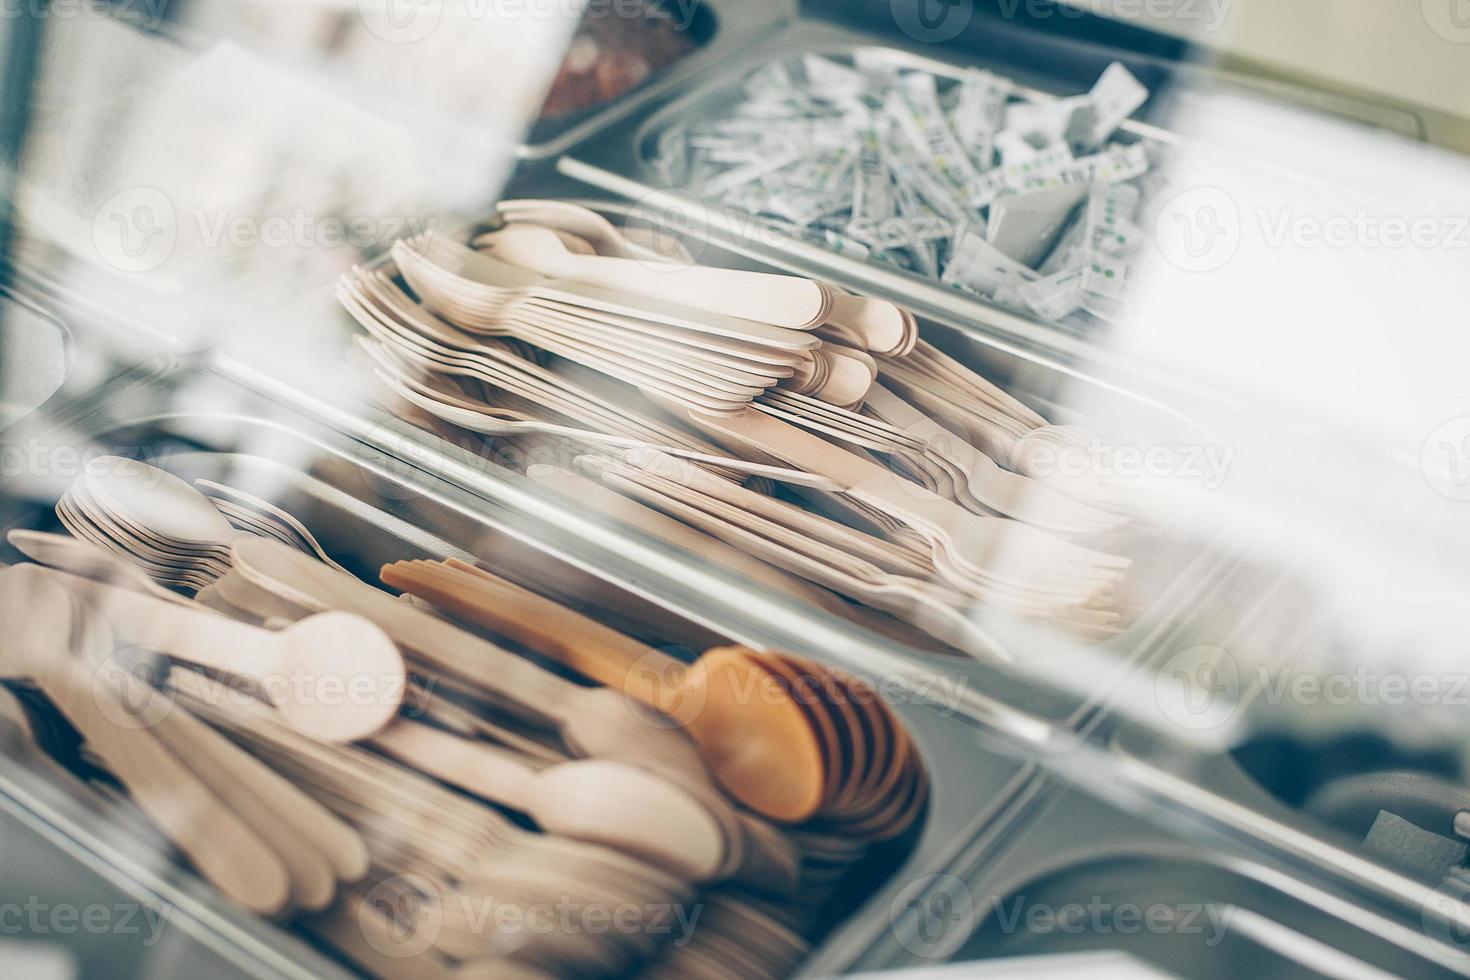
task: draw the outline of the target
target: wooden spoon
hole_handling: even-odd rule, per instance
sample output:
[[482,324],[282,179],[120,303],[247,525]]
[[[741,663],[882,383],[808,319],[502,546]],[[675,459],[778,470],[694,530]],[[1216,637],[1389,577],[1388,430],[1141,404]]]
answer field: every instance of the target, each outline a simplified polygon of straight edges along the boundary
[[372,734],[395,717],[405,694],[406,672],[402,656],[392,642],[369,622],[344,612],[315,615],[277,633],[230,621],[212,613],[183,608],[164,601],[51,570],[40,571],[75,596],[86,599],[125,642],[140,645],[207,668],[246,677],[262,685],[276,703],[284,719],[301,733],[326,741],[351,741]]
[[186,597],[161,586],[136,564],[119,557],[116,553],[71,537],[21,529],[14,529],[7,533],[7,541],[16,549],[39,563],[80,576],[104,581],[178,605],[197,608],[197,604]]
[[159,825],[206,878],[229,897],[259,914],[276,915],[288,906],[291,882],[281,859],[146,729],[147,719],[126,727],[113,720],[125,710],[119,703],[108,713],[99,698],[104,690],[91,683],[91,670],[72,657],[68,645],[77,614],[72,598],[39,567],[27,565],[0,571],[0,618],[7,626],[0,640],[0,675],[33,679],[80,732],[90,748],[122,782],[137,805]]
[[826,322],[845,330],[859,338],[866,349],[882,354],[899,354],[915,336],[911,316],[905,310],[890,302],[849,294],[843,291],[833,290],[833,303]]
[[92,499],[118,520],[126,521],[153,538],[206,552],[227,550],[228,543],[246,533],[236,529],[201,492],[171,473],[138,461],[121,457],[101,457],[90,466],[81,480]]
[[[313,802],[269,768],[181,708],[159,695],[150,684],[133,675],[131,665],[114,661],[116,642],[108,625],[88,609],[80,609],[76,641],[82,661],[95,667],[94,685],[109,684],[115,696],[149,726],[150,732],[212,792],[274,851],[281,860],[290,878],[292,908],[319,912],[335,899],[337,879],[330,861],[287,817]],[[363,858],[362,871],[366,870],[366,846],[358,839]],[[355,836],[344,824],[338,828],[350,838]]]
[[485,253],[551,277],[571,279],[606,288],[612,288],[686,304],[700,309],[796,329],[809,329],[822,323],[831,307],[831,296],[817,282],[785,275],[703,267],[653,267],[641,261],[604,256],[581,256],[570,253],[556,235],[545,229],[525,225],[508,227],[477,240],[477,244]]
[[264,538],[239,541],[233,553],[235,568],[254,583],[304,607],[347,609],[373,622],[425,665],[520,707],[548,727],[559,730],[564,740],[582,754],[599,757],[639,756],[702,777],[707,773],[693,746],[681,733],[656,727],[634,713],[625,699],[611,690],[584,688],[374,587]]
[[473,741],[402,718],[369,740],[375,747],[439,779],[528,814],[546,831],[609,846],[639,856],[694,881],[711,880],[723,866],[731,843],[706,805],[655,774],[633,765],[605,760],[576,760],[537,770],[514,752]]
[[458,617],[515,639],[679,721],[696,743],[707,765],[726,791],[752,809],[779,821],[800,822],[818,812],[827,777],[820,739],[799,704],[773,690],[769,672],[742,647],[711,649],[690,666],[510,583],[477,576],[428,563],[401,563],[383,568],[384,583],[422,597]]
[[519,199],[498,202],[495,209],[508,221],[540,224],[558,230],[572,233],[591,244],[599,254],[658,262],[679,262],[691,265],[693,261],[681,244],[671,243],[676,250],[667,255],[631,238],[600,213],[573,203],[554,200]]

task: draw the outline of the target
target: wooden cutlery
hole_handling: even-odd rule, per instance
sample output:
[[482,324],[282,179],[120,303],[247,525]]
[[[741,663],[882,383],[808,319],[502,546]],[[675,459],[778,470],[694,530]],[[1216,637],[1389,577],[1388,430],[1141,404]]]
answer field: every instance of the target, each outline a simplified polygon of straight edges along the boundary
[[[787,823],[814,819],[855,825],[879,836],[901,832],[917,811],[893,800],[894,785],[901,785],[901,795],[912,797],[923,778],[916,770],[904,772],[907,756],[894,771],[895,784],[858,789],[857,782],[871,775],[866,767],[867,743],[881,736],[886,747],[895,726],[885,709],[869,703],[860,719],[852,703],[854,690],[834,673],[799,660],[732,647],[711,650],[689,666],[471,565],[455,561],[398,563],[382,569],[383,582],[426,599],[461,618],[518,641],[674,718],[695,740],[712,772],[729,793],[756,811]],[[865,749],[860,759],[851,752],[853,744]]]
[[715,795],[712,802],[725,811],[722,820],[711,808],[711,794],[701,801],[652,771],[628,763],[606,760],[575,760],[540,768],[511,750],[497,748],[405,719],[372,737],[370,744],[426,773],[482,797],[528,814],[546,831],[601,844],[644,858],[690,881],[709,881],[727,870],[730,849],[743,839],[733,811]]
[[[595,212],[568,202],[520,200],[503,204],[497,225],[468,246],[434,231],[394,244],[392,266],[343,276],[338,295],[370,337],[359,338],[385,391],[398,403],[462,430],[561,451],[569,440],[587,448],[584,465],[609,487],[776,567],[906,622],[946,643],[981,656],[1010,659],[975,622],[977,607],[1046,620],[1088,637],[1109,637],[1122,623],[1117,607],[1131,563],[1107,551],[1135,522],[1106,481],[1072,479],[1034,463],[1045,452],[1072,451],[1096,439],[1072,426],[1054,426],[1011,394],[919,337],[915,317],[899,306],[798,277],[700,266],[651,254]],[[909,551],[900,564],[858,564],[818,542],[798,541],[811,527],[776,528],[755,498],[669,485],[633,472],[661,453],[731,482],[765,478],[785,485],[861,534]]]
[[90,604],[123,642],[144,646],[192,664],[238,676],[259,684],[281,713],[283,719],[305,735],[327,741],[351,741],[375,733],[396,715],[404,697],[406,674],[402,656],[387,636],[363,618],[338,611],[311,616],[278,633],[231,621],[211,613],[183,607],[153,597],[52,570],[33,572]]
[[[262,914],[304,913],[304,927],[372,970],[387,969],[382,953],[405,926],[391,902],[433,897],[443,918],[429,950],[410,962],[446,976],[557,975],[627,969],[658,956],[663,943],[651,932],[503,937],[462,914],[474,901],[533,908],[550,901],[649,908],[696,899],[695,885],[727,881],[748,890],[712,897],[713,925],[700,925],[696,952],[668,959],[668,968],[702,970],[715,956],[750,975],[781,976],[807,953],[806,941],[794,932],[869,844],[905,833],[925,807],[928,780],[906,735],[886,707],[851,678],[795,658],[735,648],[713,649],[689,667],[560,605],[465,563],[413,562],[384,567],[384,582],[412,594],[413,604],[347,575],[303,524],[270,502],[207,480],[191,486],[124,461],[97,485],[79,480],[57,514],[90,534],[86,540],[16,530],[10,542],[44,564],[0,571],[0,616],[27,624],[0,643],[4,676],[34,682],[86,738],[86,756],[116,775],[136,803],[223,894]],[[162,652],[176,661],[162,694],[110,659],[118,642]],[[583,687],[456,625],[461,621],[607,682],[616,669],[627,684]],[[725,466],[693,466],[734,500],[755,492],[728,480]],[[517,826],[486,804],[524,813],[540,831]],[[771,825],[760,814],[800,823],[800,840]],[[834,524],[820,529],[834,539],[855,533]],[[239,680],[228,686],[188,666]],[[409,669],[426,685],[409,689]]]
[[572,255],[563,242],[547,230],[533,225],[512,224],[479,240],[478,247],[486,254],[552,278],[562,278],[676,302],[710,312],[802,330],[810,329],[825,322],[832,306],[832,295],[823,284],[797,277],[696,266],[653,264],[619,257]]
[[112,712],[103,708],[107,687],[92,683],[92,668],[73,656],[71,643],[78,616],[72,596],[36,566],[20,566],[0,572],[0,600],[8,627],[0,644],[0,668],[6,677],[33,680],[82,735],[93,753],[122,781],[135,803],[161,828],[208,880],[237,902],[261,914],[274,915],[286,909],[292,889],[284,861],[205,787],[195,774],[166,749],[150,731],[147,718],[125,727],[115,721],[126,713],[120,701],[114,701]]

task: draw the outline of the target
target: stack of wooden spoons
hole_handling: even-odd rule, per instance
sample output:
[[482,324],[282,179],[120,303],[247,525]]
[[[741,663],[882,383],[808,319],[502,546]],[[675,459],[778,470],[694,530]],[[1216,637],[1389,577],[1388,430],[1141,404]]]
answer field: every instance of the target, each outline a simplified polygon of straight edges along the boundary
[[922,811],[928,782],[904,730],[880,699],[854,679],[832,669],[791,656],[733,647],[712,649],[688,665],[471,564],[453,559],[446,562],[418,561],[388,565],[381,571],[384,583],[424,599],[463,620],[524,645],[670,717],[693,738],[714,775],[730,795],[771,818],[790,823],[814,821],[860,839],[887,839],[905,832]]
[[[383,579],[414,594],[411,603],[360,581],[297,545],[318,541],[302,523],[265,501],[245,504],[280,533],[237,536],[223,556],[224,571],[205,590],[210,607],[171,591],[114,552],[56,535],[13,531],[11,543],[63,570],[25,566],[0,573],[7,620],[23,624],[4,648],[10,677],[29,678],[82,730],[90,757],[118,776],[130,796],[225,894],[265,914],[301,913],[300,924],[365,969],[386,976],[622,976],[647,963],[667,975],[786,976],[804,958],[833,891],[870,845],[906,834],[924,809],[928,781],[907,733],[877,695],[849,676],[797,658],[733,648],[712,651],[689,668],[595,621],[463,561],[386,565]],[[266,698],[264,637],[286,638],[333,616],[363,624],[347,646],[360,652],[386,641],[416,676],[401,716],[397,698],[348,699],[352,707],[315,706],[330,725]],[[104,664],[120,639],[171,654],[174,669],[155,672],[161,695],[123,669],[106,673],[114,706],[93,711],[59,663]],[[618,909],[642,914],[631,929],[508,931],[495,924],[530,921],[549,905],[591,916]],[[529,652],[620,682],[611,689],[575,685],[453,622],[459,618]],[[126,699],[150,709],[146,725],[120,725],[112,714]],[[689,933],[671,950],[663,925],[671,909],[684,911]],[[224,856],[193,830],[218,823],[233,854]],[[343,718],[375,719],[344,744]],[[312,640],[318,653],[342,644],[325,632]],[[357,844],[355,866],[329,833]],[[206,634],[219,649],[200,655],[191,644]],[[285,826],[315,814],[314,831]],[[642,702],[669,717],[657,723]]]
[[33,684],[82,736],[88,757],[122,783],[132,804],[145,814],[216,888],[248,909],[269,916],[323,910],[335,900],[339,883],[360,881],[369,870],[368,849],[360,836],[308,795],[185,711],[176,708],[112,660],[116,642],[106,620],[72,590],[69,578],[31,564],[0,571],[0,611],[7,628],[0,640],[0,675]]

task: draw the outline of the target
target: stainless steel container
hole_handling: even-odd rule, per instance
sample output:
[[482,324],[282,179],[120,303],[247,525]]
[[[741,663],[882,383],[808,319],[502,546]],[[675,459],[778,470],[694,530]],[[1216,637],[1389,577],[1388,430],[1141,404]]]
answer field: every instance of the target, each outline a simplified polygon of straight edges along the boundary
[[[560,550],[524,513],[489,503],[296,412],[282,408],[197,365],[185,365],[145,385],[120,384],[102,392],[67,426],[36,437],[91,452],[128,453],[190,478],[206,475],[274,500],[301,519],[337,559],[370,580],[383,562],[454,556],[483,559],[501,573],[545,591],[606,620],[694,649],[729,641],[760,642],[762,631],[748,617],[712,610],[696,621],[661,599],[657,580],[610,562],[605,568],[591,549]],[[1032,778],[1024,743],[975,725],[950,706],[904,695],[902,687],[884,686],[894,710],[911,731],[932,779],[932,800],[911,848],[886,875],[854,883],[854,894],[871,896],[834,936],[823,956],[840,960],[853,957],[889,928],[891,898],[910,881],[943,872],[951,860]],[[340,972],[298,940],[232,908],[154,847],[151,851],[88,809],[85,798],[21,766],[0,779],[7,816],[43,828],[76,857],[91,863],[130,893],[171,909],[198,926],[194,939],[254,975],[338,976]],[[0,527],[56,528],[51,506],[72,476],[57,472],[49,478],[9,485],[0,504]],[[206,389],[237,407],[230,413],[176,411]],[[809,645],[800,651],[829,663],[840,661]]]
[[[1462,723],[1467,674],[1383,662],[1383,650],[1346,646],[1323,625],[1318,601],[1289,576],[1244,568],[1220,580],[1204,604],[1218,612],[1187,624],[1152,654],[1119,690],[1117,702],[1135,710],[1098,720],[1090,734],[1143,791],[1200,815],[1203,819],[1369,901],[1422,919],[1422,929],[1450,945],[1465,968],[1470,961],[1453,909],[1466,893],[1453,862],[1454,845],[1464,846],[1466,829],[1457,814],[1470,807]],[[1415,696],[1414,679],[1426,681],[1431,689]]]
[[[999,307],[989,301],[913,273],[851,257],[794,237],[758,216],[700,200],[680,188],[667,186],[652,165],[659,135],[684,121],[720,119],[739,96],[740,86],[751,73],[767,65],[790,62],[809,52],[847,63],[856,53],[904,69],[921,69],[936,75],[942,87],[953,83],[968,67],[993,70],[1016,80],[1016,97],[1040,103],[1084,91],[1093,79],[1069,78],[1065,73],[1086,64],[1094,77],[1114,54],[1098,46],[1071,45],[1065,40],[1010,38],[988,54],[1004,53],[1004,62],[968,57],[961,46],[926,44],[904,34],[894,20],[863,30],[805,17],[769,42],[725,60],[693,92],[666,94],[627,118],[590,133],[556,161],[561,173],[691,223],[749,239],[766,261],[903,303],[926,315],[947,316],[979,332],[1072,361],[1107,357],[1106,345],[1056,324]],[[1294,89],[1200,68],[1119,52],[1115,55],[1148,78],[1166,79],[1182,91],[1201,85],[1264,89],[1270,97],[1352,117],[1393,132],[1417,135],[1418,121],[1404,112],[1329,93]],[[1133,118],[1119,128],[1120,141],[1144,140],[1166,147],[1181,144],[1181,137],[1162,125]]]
[[622,119],[660,97],[676,91],[751,44],[773,36],[785,28],[795,16],[795,4],[787,2],[743,3],[732,0],[700,0],[664,7],[670,16],[680,20],[680,28],[697,46],[684,57],[615,98],[557,118],[536,120],[520,149],[522,159],[539,160],[554,158],[581,140]]
[[[1230,978],[1244,976],[1463,976],[1470,972],[1470,956],[1454,944],[1441,942],[1449,927],[1414,905],[1383,906],[1350,897],[1333,883],[1309,873],[1290,872],[1241,848],[1220,828],[1206,828],[1182,811],[1156,811],[1157,822],[1138,819],[1137,799],[1125,801],[1126,810],[1077,792],[1054,788],[1038,793],[1034,807],[1014,818],[1007,847],[988,852],[974,874],[940,882],[926,904],[919,899],[917,925],[928,919],[931,940],[958,945],[957,959],[1116,951],[1170,975]],[[936,905],[941,888],[964,904]]]

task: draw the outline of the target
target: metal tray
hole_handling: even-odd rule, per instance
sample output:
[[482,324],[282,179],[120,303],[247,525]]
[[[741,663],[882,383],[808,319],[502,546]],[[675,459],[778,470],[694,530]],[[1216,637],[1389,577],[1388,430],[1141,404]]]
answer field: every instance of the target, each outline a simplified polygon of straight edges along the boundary
[[[1296,873],[1198,824],[1184,811],[1161,813],[1157,823],[1074,790],[1051,786],[1038,794],[1030,811],[1011,818],[1012,843],[970,875],[947,879],[918,904],[915,926],[928,922],[931,938],[957,948],[956,959],[979,959],[1116,950],[1172,975],[1205,978],[1260,976],[1462,976],[1470,974],[1470,959],[1438,930],[1445,925],[1417,906],[1380,907],[1353,899],[1332,882],[1309,873]],[[951,896],[947,905],[934,902],[940,893]]]
[[687,32],[699,45],[685,56],[613,99],[555,119],[538,119],[518,150],[522,159],[541,160],[558,155],[580,141],[623,118],[661,96],[676,90],[748,45],[783,28],[795,14],[794,2],[739,2],[735,0],[695,0],[668,8],[685,22]]
[[[206,475],[281,503],[304,522],[338,560],[368,578],[383,562],[417,558],[479,557],[507,575],[642,635],[698,649],[722,642],[750,642],[759,631],[740,619],[694,621],[592,563],[573,563],[527,533],[524,515],[499,509],[296,413],[284,410],[197,366],[186,366],[146,386],[121,386],[101,395],[75,424],[50,436],[60,444],[133,454],[187,477]],[[823,955],[840,959],[857,954],[867,938],[887,930],[889,896],[909,880],[942,873],[958,848],[982,829],[1033,777],[1024,745],[982,729],[934,704],[898,695],[892,707],[909,727],[933,781],[928,813],[907,854],[898,853],[887,877],[854,882],[852,894],[872,896],[834,934]],[[147,890],[206,926],[200,934],[259,976],[292,971],[330,977],[306,947],[224,903],[193,876],[170,864],[144,861],[79,800],[49,787],[20,787],[8,778],[0,783],[19,818],[38,819],[93,860],[113,869],[162,868],[147,879]],[[9,488],[0,501],[0,528],[57,526],[50,508],[68,480]],[[192,401],[205,389],[238,407],[234,413],[176,413],[171,406]],[[808,648],[798,651],[830,663],[837,659]],[[0,561],[18,557],[4,546]]]
[[[925,652],[738,577],[620,523],[611,526],[568,499],[441,436],[403,423],[357,397],[346,403],[328,394],[317,360],[313,371],[293,376],[283,372],[282,360],[271,347],[253,358],[243,349],[217,359],[218,370],[277,400],[291,404],[391,456],[423,468],[497,505],[516,510],[562,533],[564,555],[582,554],[595,543],[625,566],[630,584],[656,576],[664,582],[656,595],[696,620],[708,615],[761,624],[761,642],[787,649],[811,648],[839,658],[850,670],[894,676],[917,670],[929,684],[935,676],[947,678],[955,710],[1026,739],[1045,741],[1054,726],[1078,725],[1105,696],[1125,662],[1149,649],[1181,618],[1195,614],[1195,595],[1213,579],[1225,557],[1203,540],[1185,540],[1155,556],[1159,595],[1124,633],[1101,644],[1084,644],[1035,624],[988,622],[986,627],[1014,652],[1021,670]],[[921,317],[921,333],[938,346],[1059,421],[1105,417],[1115,430],[1101,434],[1139,445],[1203,441],[1209,437],[1167,408],[1024,349],[972,331],[952,317]],[[652,217],[640,221],[685,240],[708,263],[748,269],[783,268],[764,261],[745,240],[727,238],[710,229],[701,234],[681,233]],[[564,196],[570,180],[532,174],[509,189],[514,196]],[[581,201],[618,221],[628,220],[628,206],[602,201]]]
[[[925,313],[949,314],[1020,342],[1079,354],[1094,346],[1060,326],[1010,311],[920,275],[850,257],[793,237],[758,216],[700,200],[685,190],[662,185],[651,162],[659,134],[683,120],[720,118],[738,97],[740,85],[754,69],[813,53],[847,63],[858,50],[902,68],[928,70],[943,82],[959,80],[966,66],[932,57],[933,45],[922,54],[887,37],[876,37],[822,22],[802,21],[773,43],[721,64],[719,73],[693,92],[660,104],[620,124],[611,126],[556,161],[559,172],[635,201],[727,233],[742,234],[759,243],[774,258],[836,282],[905,303]],[[1015,95],[1030,101],[1047,101],[1070,93],[1047,89],[1056,81],[1008,64],[1002,70],[1019,84]],[[1124,140],[1146,139],[1169,144],[1178,143],[1177,135],[1140,120],[1127,120],[1119,131]]]
[[68,414],[85,408],[89,394],[108,383],[130,378],[137,382],[157,375],[175,362],[170,355],[139,353],[136,340],[125,339],[83,318],[67,315],[61,308],[28,290],[16,290],[0,281],[0,433],[12,445],[0,466],[0,479],[24,478],[39,462],[24,440],[27,432],[62,422]]
[[[1376,903],[1423,913],[1431,933],[1463,947],[1465,910],[1456,930],[1428,923],[1437,912],[1456,907],[1470,892],[1396,854],[1375,853],[1362,839],[1379,806],[1443,837],[1456,840],[1455,812],[1470,805],[1463,727],[1444,705],[1434,726],[1422,706],[1407,702],[1398,706],[1289,695],[1295,677],[1347,678],[1358,658],[1322,661],[1305,658],[1297,640],[1314,641],[1313,602],[1291,579],[1243,568],[1216,583],[1209,605],[1221,614],[1183,626],[1142,663],[1132,680],[1120,686],[1116,705],[1133,705],[1130,716],[1100,716],[1087,734],[1141,788],[1174,806],[1184,807],[1281,857]],[[1382,788],[1363,787],[1353,807],[1332,809],[1333,822],[1304,804],[1307,792],[1342,776],[1388,772],[1431,777],[1438,782],[1419,793],[1385,795]],[[1462,966],[1470,963],[1461,947]]]
[[[967,67],[991,68],[1016,80],[1018,98],[1044,102],[1083,91],[1093,80],[1067,77],[1081,65],[1089,66],[1094,78],[1114,55],[1154,84],[1163,79],[1195,84],[1202,79],[1265,91],[1270,97],[1352,117],[1395,132],[1418,133],[1414,120],[1397,111],[1324,92],[1296,89],[1214,71],[1078,44],[1068,58],[1068,40],[1003,38],[977,59],[956,46],[919,45],[887,23],[872,33],[805,18],[772,42],[720,64],[719,72],[698,89],[679,98],[666,98],[630,119],[607,128],[556,161],[560,173],[702,226],[749,238],[771,262],[904,303],[925,314],[950,316],[989,334],[1070,359],[1109,359],[1105,346],[1068,328],[1007,309],[925,277],[852,257],[795,238],[757,216],[701,201],[682,189],[663,186],[649,163],[658,135],[681,120],[718,118],[734,98],[742,81],[757,68],[812,52],[845,62],[858,50],[901,67],[927,70],[943,80],[957,80]],[[1155,123],[1130,118],[1119,129],[1120,141],[1145,140],[1167,145],[1181,144],[1181,136]],[[996,29],[1014,32],[1015,24]]]
[[0,290],[0,431],[4,431],[45,406],[66,386],[72,371],[74,342],[71,333],[62,322],[35,305]]

